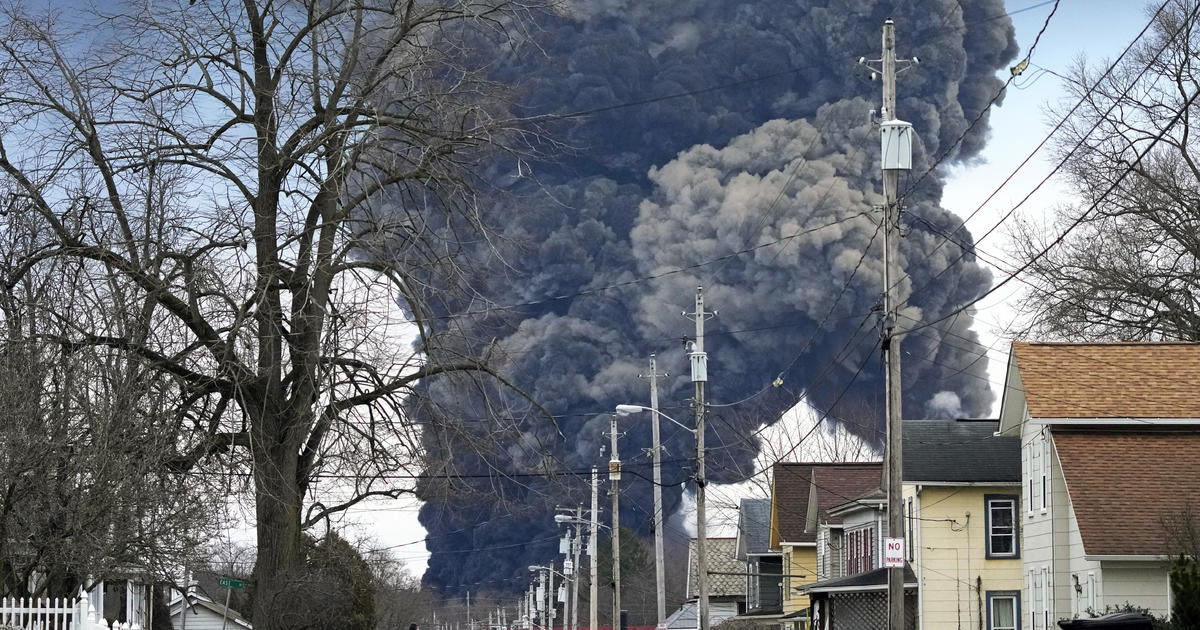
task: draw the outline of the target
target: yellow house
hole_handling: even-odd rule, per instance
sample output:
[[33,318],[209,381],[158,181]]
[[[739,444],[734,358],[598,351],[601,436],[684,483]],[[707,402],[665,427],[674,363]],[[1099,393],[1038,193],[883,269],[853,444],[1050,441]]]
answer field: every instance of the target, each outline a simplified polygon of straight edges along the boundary
[[772,471],[772,486],[769,547],[780,552],[783,560],[782,599],[783,620],[781,630],[803,630],[808,629],[809,597],[801,588],[817,580],[817,538],[819,527],[839,520],[827,514],[829,509],[880,486],[882,466],[878,463],[776,463]]
[[961,420],[957,421],[905,420],[903,434],[905,535],[906,555],[918,579],[918,628],[930,629],[953,628],[964,630],[1018,630],[1023,628],[1021,592],[1023,586],[1020,521],[1021,463],[1019,437],[997,435],[998,420]]

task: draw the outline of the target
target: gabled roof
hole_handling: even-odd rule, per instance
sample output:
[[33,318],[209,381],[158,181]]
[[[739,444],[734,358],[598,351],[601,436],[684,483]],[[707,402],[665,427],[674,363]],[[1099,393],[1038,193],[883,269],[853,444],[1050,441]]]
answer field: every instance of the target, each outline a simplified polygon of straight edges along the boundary
[[845,503],[881,485],[882,464],[876,462],[864,463],[777,463],[773,468],[772,540],[772,547],[779,543],[815,543],[818,523],[840,523],[840,518],[829,515],[828,510],[833,507]]
[[1044,343],[1013,342],[1012,351],[1031,418],[1200,418],[1200,353],[1200,344],[1176,342],[1094,343]]
[[1015,436],[995,436],[998,420],[905,420],[903,424],[903,478],[904,482],[945,483],[1021,483],[1020,437]]
[[[688,630],[698,628],[698,601],[685,601],[678,610],[668,616],[663,625],[667,630]],[[726,620],[737,616],[738,612],[736,602],[710,602],[709,615],[709,627],[715,627]]]
[[[252,628],[251,623],[236,611],[201,595],[193,594],[188,596],[188,604],[184,614],[193,615],[199,615],[206,611],[214,616],[219,621],[222,617],[226,618],[228,626],[231,630],[239,626],[247,629]],[[170,617],[175,617],[179,615],[183,606],[182,598],[177,593],[169,604]],[[191,623],[195,625],[197,621]]]
[[761,498],[742,498],[739,504],[738,539],[737,557],[744,560],[748,554],[763,554],[769,552],[770,525],[770,500]]
[[[709,537],[706,549],[706,558],[709,569],[707,588],[710,598],[728,597],[746,598],[746,566],[736,558],[736,538],[717,538]],[[696,539],[692,537],[689,542],[687,592],[687,598],[698,597],[697,583],[698,577],[696,555]]]
[[1164,555],[1176,552],[1168,545],[1164,520],[1177,519],[1200,501],[1200,432],[1070,431],[1062,429],[1053,431],[1053,439],[1064,475],[1086,554],[1094,556]]

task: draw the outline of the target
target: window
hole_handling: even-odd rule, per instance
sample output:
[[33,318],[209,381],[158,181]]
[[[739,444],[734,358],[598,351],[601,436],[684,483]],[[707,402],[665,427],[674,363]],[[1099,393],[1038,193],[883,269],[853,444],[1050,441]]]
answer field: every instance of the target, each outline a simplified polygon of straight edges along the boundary
[[872,526],[851,531],[846,534],[846,546],[847,550],[846,561],[846,575],[852,575],[865,572],[874,568],[874,535]]
[[1030,488],[1030,512],[1043,505],[1043,499],[1041,495],[1042,483],[1040,478],[1042,474],[1042,449],[1040,444],[1035,443],[1030,445],[1031,461],[1031,475],[1029,480]]
[[1018,501],[1016,495],[984,495],[985,505],[986,551],[986,558],[1019,558],[1019,546],[1018,529],[1016,516]]
[[1086,579],[1087,589],[1087,598],[1089,612],[1098,612],[1097,604],[1096,581],[1096,577],[1094,572],[1089,572]]
[[1031,630],[1045,630],[1044,626],[1040,626],[1041,615],[1040,610],[1042,606],[1042,592],[1041,587],[1040,572],[1030,569],[1027,582],[1029,587],[1029,592],[1032,603],[1030,611],[1030,624]]
[[1020,593],[1016,591],[987,591],[987,630],[1019,630],[1021,617],[1020,604]]
[[1050,440],[1044,437],[1041,444],[1042,450],[1042,459],[1040,472],[1041,488],[1041,501],[1040,508],[1043,513],[1048,509],[1049,503],[1050,488],[1049,483],[1049,473],[1051,466],[1051,461]]
[[1047,630],[1051,630],[1050,621],[1052,614],[1053,602],[1051,592],[1051,575],[1049,572],[1049,568],[1044,566],[1041,570],[1042,575],[1041,582],[1041,595],[1043,619],[1043,623],[1042,627]]
[[906,534],[907,554],[907,560],[911,562],[915,561],[915,532],[914,505],[914,498],[910,496],[907,500],[906,511],[907,509],[907,530]]

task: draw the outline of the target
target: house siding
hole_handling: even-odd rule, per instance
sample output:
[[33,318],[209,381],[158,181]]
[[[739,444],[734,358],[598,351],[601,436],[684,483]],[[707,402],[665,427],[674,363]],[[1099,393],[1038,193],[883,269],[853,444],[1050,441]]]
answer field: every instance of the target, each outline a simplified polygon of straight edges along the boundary
[[[817,558],[815,546],[791,546],[785,544],[783,548],[784,563],[783,594],[782,608],[785,615],[794,612],[808,609],[810,604],[810,596],[797,592],[798,588],[816,581]],[[806,577],[790,577],[803,575]]]
[[1166,616],[1170,607],[1167,562],[1156,563],[1104,562],[1102,566],[1103,587],[1100,591],[1102,601],[1105,606],[1122,607],[1127,603],[1140,607],[1148,608],[1152,614]]
[[[1022,456],[1022,550],[1024,569],[1027,577],[1022,592],[1022,607],[1025,612],[1025,622],[1021,626],[1026,630],[1047,630],[1044,620],[1048,617],[1050,629],[1054,628],[1057,620],[1071,618],[1075,595],[1070,577],[1070,554],[1070,533],[1078,530],[1073,522],[1067,490],[1061,468],[1053,446],[1052,434],[1040,424],[1030,422],[1027,414],[1021,430]],[[1033,467],[1039,456],[1048,471],[1049,503],[1043,511],[1039,500],[1040,474]],[[1035,594],[1031,591],[1029,575],[1030,571],[1040,575],[1045,570],[1050,581],[1049,598],[1043,599],[1040,592]],[[1040,615],[1036,628],[1030,627],[1033,614],[1047,611],[1049,615]],[[1034,479],[1034,492],[1031,497],[1030,482],[1031,475]],[[1034,509],[1029,509],[1031,501]]]
[[1021,558],[986,558],[985,495],[1015,495],[1019,490],[1011,486],[977,486],[963,487],[917,486],[907,483],[904,488],[905,499],[914,498],[915,533],[916,537],[914,569],[919,582],[920,628],[959,628],[966,630],[982,630],[986,628],[986,601],[978,594],[987,591],[1021,591],[1023,584]]

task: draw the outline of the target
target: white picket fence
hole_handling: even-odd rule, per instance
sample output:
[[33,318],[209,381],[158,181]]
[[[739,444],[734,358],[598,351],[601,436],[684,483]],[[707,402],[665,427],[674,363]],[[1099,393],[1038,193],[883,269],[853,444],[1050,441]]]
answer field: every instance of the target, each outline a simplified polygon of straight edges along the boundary
[[142,630],[138,624],[116,623],[109,625],[97,612],[88,597],[82,596],[76,599],[58,598],[50,599],[0,598],[0,630]]

